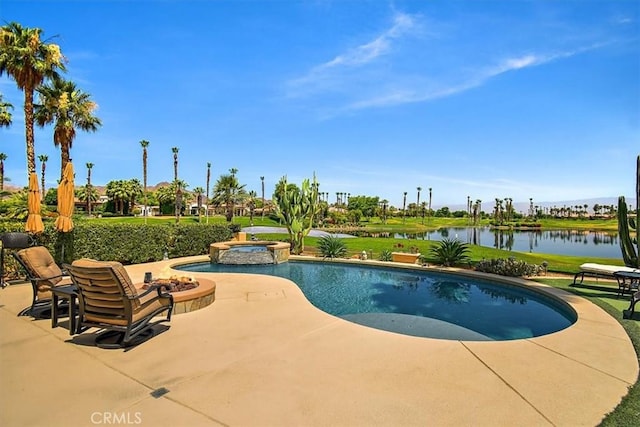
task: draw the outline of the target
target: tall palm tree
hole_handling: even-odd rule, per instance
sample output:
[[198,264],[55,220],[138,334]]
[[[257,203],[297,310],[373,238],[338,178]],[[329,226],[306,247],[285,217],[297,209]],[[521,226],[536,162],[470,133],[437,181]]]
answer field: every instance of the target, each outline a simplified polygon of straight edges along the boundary
[[4,179],[5,181],[4,174],[4,160],[6,160],[8,156],[4,153],[0,153],[0,191],[4,191]]
[[416,211],[416,218],[418,214],[418,209],[420,205],[420,194],[422,189],[421,187],[417,187],[417,194]]
[[43,200],[46,194],[45,183],[46,162],[48,161],[48,156],[46,155],[39,155],[37,159],[41,161],[41,182],[42,198]]
[[0,127],[9,127],[12,123],[12,115],[9,109],[13,109],[13,105],[9,102],[5,102],[1,93],[0,94]]
[[262,219],[264,219],[265,203],[265,190],[264,181],[265,177],[264,176],[260,176],[261,184],[261,188],[262,194],[261,192],[262,198]]
[[87,171],[87,182],[86,199],[87,210],[88,216],[91,216],[91,206],[92,202],[91,197],[92,193],[91,176],[91,171],[94,165],[93,163],[89,162],[86,163]]
[[387,209],[388,203],[389,203],[387,199],[384,199],[381,201],[382,205],[382,223],[385,224],[386,224],[386,219]]
[[36,123],[42,127],[48,124],[54,124],[54,145],[61,148],[61,177],[66,165],[70,160],[70,150],[76,135],[76,129],[88,132],[95,132],[102,124],[100,119],[93,114],[97,107],[96,103],[92,101],[89,94],[82,91],[73,82],[65,80],[59,77],[54,77],[49,84],[42,85],[36,89],[39,95],[40,104],[34,105],[34,115]]
[[207,161],[207,168],[206,185],[205,206],[205,215],[207,219],[207,224],[208,222],[208,207],[209,203],[210,185],[211,167],[211,163]]
[[[12,123],[12,115],[9,109],[13,109],[12,104],[4,101],[1,92],[0,94],[0,127],[9,127]],[[0,153],[0,191],[4,191],[4,161],[8,156],[4,153]]]
[[51,43],[45,43],[41,41],[42,30],[38,28],[26,28],[15,22],[12,22],[0,28],[0,76],[6,74],[15,81],[19,89],[24,92],[24,109],[28,176],[35,172],[34,111],[33,99],[35,90],[47,78],[57,77],[57,70],[65,71],[64,63],[65,59],[61,53],[58,45]]
[[179,223],[180,217],[180,213],[182,202],[182,191],[178,182],[178,157],[179,147],[172,147],[174,170],[174,174],[175,192],[176,196],[175,201],[175,213],[176,223]]
[[428,215],[430,218],[432,206],[432,189],[431,187],[427,190],[429,190],[429,196],[428,211]]
[[143,215],[145,224],[147,223],[147,207],[148,203],[147,186],[147,167],[148,157],[147,148],[150,142],[146,140],[142,140],[139,142],[143,150],[142,158],[143,164],[143,183],[144,205],[144,211]]
[[403,224],[406,220],[406,201],[407,191],[403,192]]
[[255,200],[257,196],[256,192],[252,190],[248,193],[248,204],[250,211],[250,225],[253,226],[253,219],[255,207]]

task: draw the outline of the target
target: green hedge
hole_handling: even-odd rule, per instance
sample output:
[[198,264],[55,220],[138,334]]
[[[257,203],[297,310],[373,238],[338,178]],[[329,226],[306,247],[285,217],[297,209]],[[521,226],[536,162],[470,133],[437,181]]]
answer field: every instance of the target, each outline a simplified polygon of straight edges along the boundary
[[[92,223],[77,221],[72,231],[68,233],[61,233],[55,230],[53,222],[46,221],[44,232],[34,236],[36,243],[48,248],[58,263],[64,262],[68,263],[76,259],[86,257],[101,260],[113,260],[128,264],[157,261],[163,259],[165,250],[170,258],[177,257],[207,254],[211,243],[230,240],[233,234],[229,226],[217,224],[163,225]],[[0,232],[23,232],[25,223],[12,221],[0,221]]]

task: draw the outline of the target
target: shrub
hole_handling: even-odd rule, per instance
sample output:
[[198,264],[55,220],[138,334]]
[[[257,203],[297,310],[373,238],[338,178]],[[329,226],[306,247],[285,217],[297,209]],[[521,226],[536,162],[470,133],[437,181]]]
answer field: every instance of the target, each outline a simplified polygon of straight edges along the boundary
[[[56,232],[53,221],[44,221],[45,228],[43,233],[34,236],[37,243],[48,248],[58,263],[69,262],[82,257],[118,261],[124,264],[131,264],[162,260],[165,249],[171,257],[177,257],[208,254],[211,243],[229,240],[232,236],[230,228],[225,225],[214,224],[210,225],[198,224],[181,225],[133,224],[120,224],[79,221],[74,221],[74,229],[68,233]],[[16,221],[0,221],[0,232],[9,231],[24,231],[24,223]]]
[[458,241],[460,240],[446,238],[441,241],[430,249],[430,254],[434,261],[445,266],[451,266],[464,263],[469,261],[468,252],[469,254],[469,249],[468,244]]
[[318,242],[318,249],[324,258],[334,258],[345,257],[347,253],[347,249],[346,245],[343,240],[335,236],[331,235],[324,235]]
[[392,261],[392,251],[388,249],[384,249],[380,254],[378,259],[381,261]]
[[531,276],[538,275],[543,271],[544,267],[534,264],[529,264],[524,261],[518,260],[512,257],[506,259],[502,258],[485,260],[480,261],[475,268],[478,271],[512,277]]

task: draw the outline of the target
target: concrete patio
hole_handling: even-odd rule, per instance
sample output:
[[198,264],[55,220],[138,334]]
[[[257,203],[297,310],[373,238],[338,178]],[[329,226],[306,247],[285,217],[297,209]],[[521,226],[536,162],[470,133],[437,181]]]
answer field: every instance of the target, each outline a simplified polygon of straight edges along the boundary
[[[70,337],[66,319],[53,330],[50,321],[16,316],[31,301],[31,285],[13,285],[0,292],[0,426],[86,426],[112,424],[132,424],[154,426],[408,426],[513,425],[594,426],[615,407],[638,377],[638,359],[629,338],[617,321],[587,300],[549,287],[549,291],[570,303],[579,314],[578,322],[564,331],[536,338],[501,342],[450,341],[405,336],[361,326],[324,313],[311,305],[293,282],[276,277],[221,273],[196,273],[217,282],[216,302],[200,310],[173,316],[169,329],[129,351],[99,349],[92,344],[92,332]],[[142,281],[145,270],[165,274],[175,260],[126,267],[134,281]],[[204,260],[208,257],[191,257],[190,261]]]

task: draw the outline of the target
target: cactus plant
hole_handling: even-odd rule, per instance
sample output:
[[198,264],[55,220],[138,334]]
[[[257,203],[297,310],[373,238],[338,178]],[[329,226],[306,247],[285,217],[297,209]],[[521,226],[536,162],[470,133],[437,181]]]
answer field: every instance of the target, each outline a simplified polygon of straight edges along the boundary
[[[623,259],[627,266],[635,268],[640,268],[640,241],[639,237],[640,219],[640,154],[637,158],[636,177],[636,200],[635,219],[628,216],[626,201],[624,196],[620,196],[618,200],[618,226],[619,238]],[[635,237],[633,237],[630,229],[635,229]]]
[[281,178],[277,186],[273,197],[275,204],[275,209],[277,214],[284,223],[289,233],[291,245],[291,252],[294,254],[301,254],[304,250],[304,238],[311,230],[314,216],[318,214],[319,209],[318,184],[314,175],[313,184],[308,179],[304,179],[300,188],[293,184],[288,184],[286,177]]

